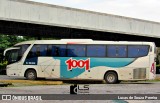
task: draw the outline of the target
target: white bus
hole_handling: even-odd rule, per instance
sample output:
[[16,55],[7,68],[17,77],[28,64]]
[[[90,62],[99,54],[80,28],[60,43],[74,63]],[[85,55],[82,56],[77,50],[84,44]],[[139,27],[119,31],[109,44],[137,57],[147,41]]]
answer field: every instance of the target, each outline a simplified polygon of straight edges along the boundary
[[155,78],[156,66],[155,60],[156,56],[155,44],[152,42],[131,42],[121,41],[117,42],[113,41],[95,41],[88,39],[63,39],[59,40],[43,40],[27,41],[17,44],[13,47],[5,50],[4,55],[8,55],[7,76],[20,76],[25,77],[30,80],[33,80],[37,78],[49,78],[62,79],[66,79],[73,80],[71,79],[82,80],[104,80],[108,83],[112,84],[124,80],[150,80]]

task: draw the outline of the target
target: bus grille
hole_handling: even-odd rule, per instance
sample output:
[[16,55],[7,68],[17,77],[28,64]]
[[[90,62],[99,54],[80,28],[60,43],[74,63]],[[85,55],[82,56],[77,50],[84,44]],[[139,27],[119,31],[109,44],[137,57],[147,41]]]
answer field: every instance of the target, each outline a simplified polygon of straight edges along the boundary
[[146,68],[136,68],[138,69],[134,69],[133,72],[133,79],[145,79],[146,77]]

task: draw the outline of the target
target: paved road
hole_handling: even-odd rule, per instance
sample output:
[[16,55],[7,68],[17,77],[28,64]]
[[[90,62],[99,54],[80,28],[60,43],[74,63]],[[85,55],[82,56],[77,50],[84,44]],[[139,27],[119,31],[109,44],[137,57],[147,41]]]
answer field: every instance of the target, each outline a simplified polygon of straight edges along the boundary
[[[156,82],[157,83],[131,83],[113,84],[89,84],[89,93],[92,94],[159,94],[160,96],[160,89],[159,87],[160,83]],[[61,85],[43,86],[32,86],[16,87],[12,87],[0,88],[0,94],[70,94],[70,85],[68,84],[64,84],[66,85]],[[149,101],[150,100],[146,101],[142,100],[140,101],[130,100],[119,100],[121,101],[115,100],[111,100],[109,101],[93,101],[91,102],[94,103],[98,103],[102,102],[107,103],[128,103],[126,102],[133,103],[152,103],[150,102],[156,103],[160,102],[160,101],[155,100]],[[64,102],[71,103],[74,101],[68,101],[60,100],[55,102]],[[92,101],[83,100],[79,101],[75,101],[78,102],[82,102],[89,103]],[[47,103],[49,102],[47,101],[43,101]],[[40,103],[42,102],[37,102]],[[2,102],[4,102],[3,100]]]
[[10,77],[6,75],[0,75],[0,80],[15,80],[13,79],[18,80],[23,80],[27,78],[23,77]]
[[[160,94],[160,90],[159,85],[160,87],[160,82],[156,82],[154,83],[130,83],[112,84],[89,84],[89,93],[92,94]],[[0,93],[5,94],[9,93],[10,94],[18,93],[19,94],[47,94],[69,94],[70,92],[70,84],[65,84],[63,85],[54,85],[46,86],[48,85],[31,86],[13,87],[0,88]],[[81,83],[80,86],[82,85],[83,86]]]
[[[20,80],[18,79],[22,80],[27,78],[23,77],[9,77],[5,75],[0,75],[0,80],[10,80],[8,79],[12,80],[16,79]],[[160,78],[160,74],[157,74],[156,77]]]
[[[112,84],[89,84],[89,93],[92,94],[159,94],[160,96],[160,82],[142,82],[140,83],[130,83]],[[30,86],[12,87],[0,87],[0,94],[69,94],[70,92],[70,84],[65,84],[63,85],[54,85],[46,86],[48,85]],[[132,100],[108,100],[102,101],[98,100],[94,101],[88,100],[78,100],[75,102],[82,103],[103,103],[159,103],[160,101],[156,100],[148,100],[146,101],[142,100],[138,101]],[[56,101],[32,101],[31,102],[36,103],[51,103],[55,102],[68,103],[72,103],[76,101],[66,100],[58,100]],[[13,77],[0,76],[1,79],[25,79],[23,78],[11,78]],[[11,101],[17,103],[21,102],[23,101]],[[5,101],[0,101],[2,103],[8,103]],[[29,102],[31,101],[25,101],[25,102]],[[83,86],[82,83],[81,85]]]

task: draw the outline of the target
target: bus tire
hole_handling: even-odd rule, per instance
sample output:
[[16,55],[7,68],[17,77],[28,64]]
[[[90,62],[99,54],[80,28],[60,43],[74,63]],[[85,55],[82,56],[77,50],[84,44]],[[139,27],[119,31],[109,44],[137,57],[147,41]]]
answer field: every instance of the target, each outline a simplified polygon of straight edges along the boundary
[[37,79],[37,74],[35,70],[28,70],[26,73],[26,78],[29,80],[33,80]]
[[114,72],[109,72],[105,74],[105,78],[104,78],[106,82],[106,83],[110,84],[114,84],[118,82],[118,77],[116,73]]

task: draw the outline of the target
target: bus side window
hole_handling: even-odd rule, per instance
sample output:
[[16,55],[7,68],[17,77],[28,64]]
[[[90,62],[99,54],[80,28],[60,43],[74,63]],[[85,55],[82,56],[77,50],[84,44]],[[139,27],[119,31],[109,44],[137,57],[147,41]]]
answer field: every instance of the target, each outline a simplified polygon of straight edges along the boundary
[[59,53],[59,48],[57,46],[55,49],[55,54],[56,56],[60,56]]
[[53,45],[52,48],[52,56],[57,56],[56,53],[56,45]]
[[53,56],[57,57],[58,55],[58,49],[57,45],[53,45],[52,48],[52,56]]
[[87,45],[87,57],[105,57],[106,55],[106,46],[104,45]]
[[108,45],[107,48],[107,56],[109,57],[118,58],[127,57],[127,46],[123,45],[117,45],[119,46],[115,45]]
[[85,45],[68,45],[67,50],[67,56],[70,57],[85,57]]
[[127,57],[127,46],[117,46],[118,52],[117,50],[118,57]]
[[38,45],[36,45],[36,57],[40,56],[40,46]]
[[117,46],[112,45],[108,45],[107,48],[107,57],[116,57],[117,52],[116,47]]
[[47,45],[46,56],[52,56],[52,45]]
[[29,52],[27,56],[27,60],[28,59],[32,58],[37,57],[38,53],[37,50],[37,48],[38,50],[37,45],[34,45]]
[[147,56],[147,55],[149,51],[149,46],[144,46],[136,45],[130,46],[132,45],[128,46],[128,57],[132,58],[133,57],[140,57]]
[[65,57],[66,55],[66,45],[53,45],[52,48],[52,52],[51,50],[52,54],[51,52],[52,56],[59,57]]
[[30,51],[27,56],[27,59],[32,58],[33,53],[34,52]]
[[47,54],[47,45],[45,44],[41,45],[39,45],[39,51],[36,51],[40,53],[38,56],[46,56]]
[[18,53],[18,60],[16,61],[19,61],[22,57],[23,55],[30,45],[28,44],[24,44],[26,45],[22,45],[21,44],[20,49]]
[[140,58],[142,56],[147,56],[149,51],[149,46],[140,46],[139,50],[139,54]]
[[59,45],[59,55],[62,57],[66,57],[66,53],[67,49],[66,51],[66,45]]

